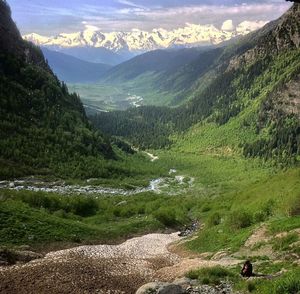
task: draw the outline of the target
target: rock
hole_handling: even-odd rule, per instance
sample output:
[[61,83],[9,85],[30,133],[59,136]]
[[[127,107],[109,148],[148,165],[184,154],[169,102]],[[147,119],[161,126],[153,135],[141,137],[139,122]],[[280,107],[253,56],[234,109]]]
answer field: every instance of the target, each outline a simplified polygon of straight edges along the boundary
[[14,188],[15,186],[14,182],[10,182],[9,184],[9,188]]
[[192,280],[186,277],[182,277],[184,278],[179,278],[174,281],[173,282],[172,284],[178,285],[180,286],[189,285],[191,281]]
[[166,284],[162,286],[158,289],[158,290],[157,294],[183,294],[184,292],[181,286],[173,284]]
[[22,245],[18,246],[18,251],[30,251],[30,246],[28,245]]
[[140,287],[136,292],[136,294],[144,294],[157,293],[157,291],[160,287],[161,285],[161,283],[156,282],[153,282],[146,284]]
[[0,265],[10,265],[15,264],[17,260],[16,256],[14,252],[5,248],[1,248],[0,251]]
[[12,265],[18,262],[26,263],[32,260],[42,258],[43,256],[44,255],[40,254],[30,251],[17,251],[4,248],[5,249],[0,249],[0,265]]
[[197,286],[199,283],[200,282],[196,279],[194,279],[190,281],[190,285],[193,286]]
[[24,262],[29,262],[29,261],[37,259],[45,257],[44,256],[44,255],[37,253],[36,253],[32,251],[15,251],[15,254],[17,261]]
[[182,294],[185,292],[184,291],[181,286],[173,284],[168,283],[156,282],[151,282],[153,283],[149,283],[142,286],[136,291],[136,294]]
[[180,237],[185,237],[190,235],[194,233],[199,227],[199,223],[200,222],[197,221],[193,222],[190,226],[186,226],[179,234]]

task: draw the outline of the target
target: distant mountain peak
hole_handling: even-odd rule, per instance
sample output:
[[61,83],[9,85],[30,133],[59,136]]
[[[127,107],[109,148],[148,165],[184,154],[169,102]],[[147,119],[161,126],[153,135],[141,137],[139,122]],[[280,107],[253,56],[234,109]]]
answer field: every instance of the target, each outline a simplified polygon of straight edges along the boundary
[[56,36],[47,37],[34,33],[25,35],[24,39],[31,41],[36,44],[44,46],[75,47],[80,47],[89,46],[97,48],[105,48],[115,52],[123,50],[128,50],[133,52],[138,51],[146,51],[158,49],[170,48],[174,46],[185,46],[189,47],[201,45],[214,45],[238,36],[245,35],[265,25],[266,21],[245,21],[235,26],[231,20],[226,20],[220,29],[211,24],[203,25],[188,23],[183,27],[168,31],[162,28],[157,28],[150,31],[145,31],[135,28],[128,32],[112,32],[106,33],[99,31],[96,27],[86,26],[86,30],[80,32],[70,33],[62,33]]

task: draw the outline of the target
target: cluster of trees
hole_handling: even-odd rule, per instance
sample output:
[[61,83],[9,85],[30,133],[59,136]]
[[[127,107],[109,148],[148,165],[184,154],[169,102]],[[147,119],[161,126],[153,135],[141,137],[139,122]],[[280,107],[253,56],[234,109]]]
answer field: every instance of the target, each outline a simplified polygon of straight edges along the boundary
[[146,106],[148,107],[133,108],[126,111],[118,111],[103,113],[90,118],[94,125],[105,133],[112,135],[126,138],[135,146],[137,146],[142,149],[151,148],[157,149],[170,145],[170,141],[168,138],[169,134],[173,131],[172,116],[172,112],[169,108],[162,107]]
[[[286,114],[282,112],[273,113],[274,117],[266,122],[268,125],[268,136],[265,138],[260,138],[255,141],[250,143],[245,143],[243,151],[244,155],[249,157],[253,157],[257,156],[266,159],[276,158],[280,163],[284,165],[294,163],[296,157],[300,155],[300,122],[298,116],[294,114]],[[262,128],[258,130],[260,132],[264,129]]]
[[[52,73],[46,64],[42,66],[27,62],[20,56],[3,52],[0,55],[0,145],[0,156],[2,171],[0,176],[14,176],[20,173],[19,167],[24,166],[23,173],[31,173],[36,170],[42,171],[56,170],[62,163],[73,162],[74,167],[80,166],[80,162],[90,157],[103,164],[104,159],[115,159],[115,154],[108,138],[92,128],[85,115],[81,101],[76,94],[69,94],[66,85],[58,80]],[[69,170],[65,164],[65,170],[60,170],[61,174],[67,175],[75,172]]]

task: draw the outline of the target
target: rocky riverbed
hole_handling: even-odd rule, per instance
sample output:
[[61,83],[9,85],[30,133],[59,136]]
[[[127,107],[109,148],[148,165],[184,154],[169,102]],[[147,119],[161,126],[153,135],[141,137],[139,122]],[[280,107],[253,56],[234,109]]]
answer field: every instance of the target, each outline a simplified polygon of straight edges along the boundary
[[118,195],[133,195],[145,192],[153,192],[159,194],[164,193],[170,195],[176,195],[192,187],[195,179],[181,175],[176,175],[173,171],[169,177],[163,177],[151,180],[149,183],[148,187],[137,187],[134,189],[124,189],[109,187],[104,187],[90,184],[97,179],[91,179],[87,180],[85,185],[68,185],[63,181],[49,182],[34,178],[34,177],[9,181],[0,181],[0,189],[23,190],[49,192],[64,194],[95,194]]

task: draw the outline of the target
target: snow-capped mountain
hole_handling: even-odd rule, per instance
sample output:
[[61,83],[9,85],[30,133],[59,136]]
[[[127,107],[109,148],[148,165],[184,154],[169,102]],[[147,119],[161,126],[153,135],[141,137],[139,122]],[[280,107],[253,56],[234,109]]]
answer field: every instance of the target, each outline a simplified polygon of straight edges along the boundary
[[149,32],[135,29],[129,32],[114,32],[104,33],[90,26],[85,30],[81,32],[71,33],[62,33],[56,36],[50,37],[42,36],[34,33],[23,36],[26,40],[31,41],[40,46],[55,46],[68,48],[73,47],[81,47],[88,46],[98,48],[102,47],[110,50],[116,52],[123,50],[136,51],[147,51],[157,49],[168,48],[176,46],[186,46],[211,45],[215,45],[237,36],[244,35],[261,27],[267,23],[263,21],[258,21],[254,22],[246,21],[234,26],[231,20],[227,20],[223,24],[221,28],[219,29],[213,25],[200,25],[187,23],[185,27],[176,29],[169,31],[161,28],[153,30]]

